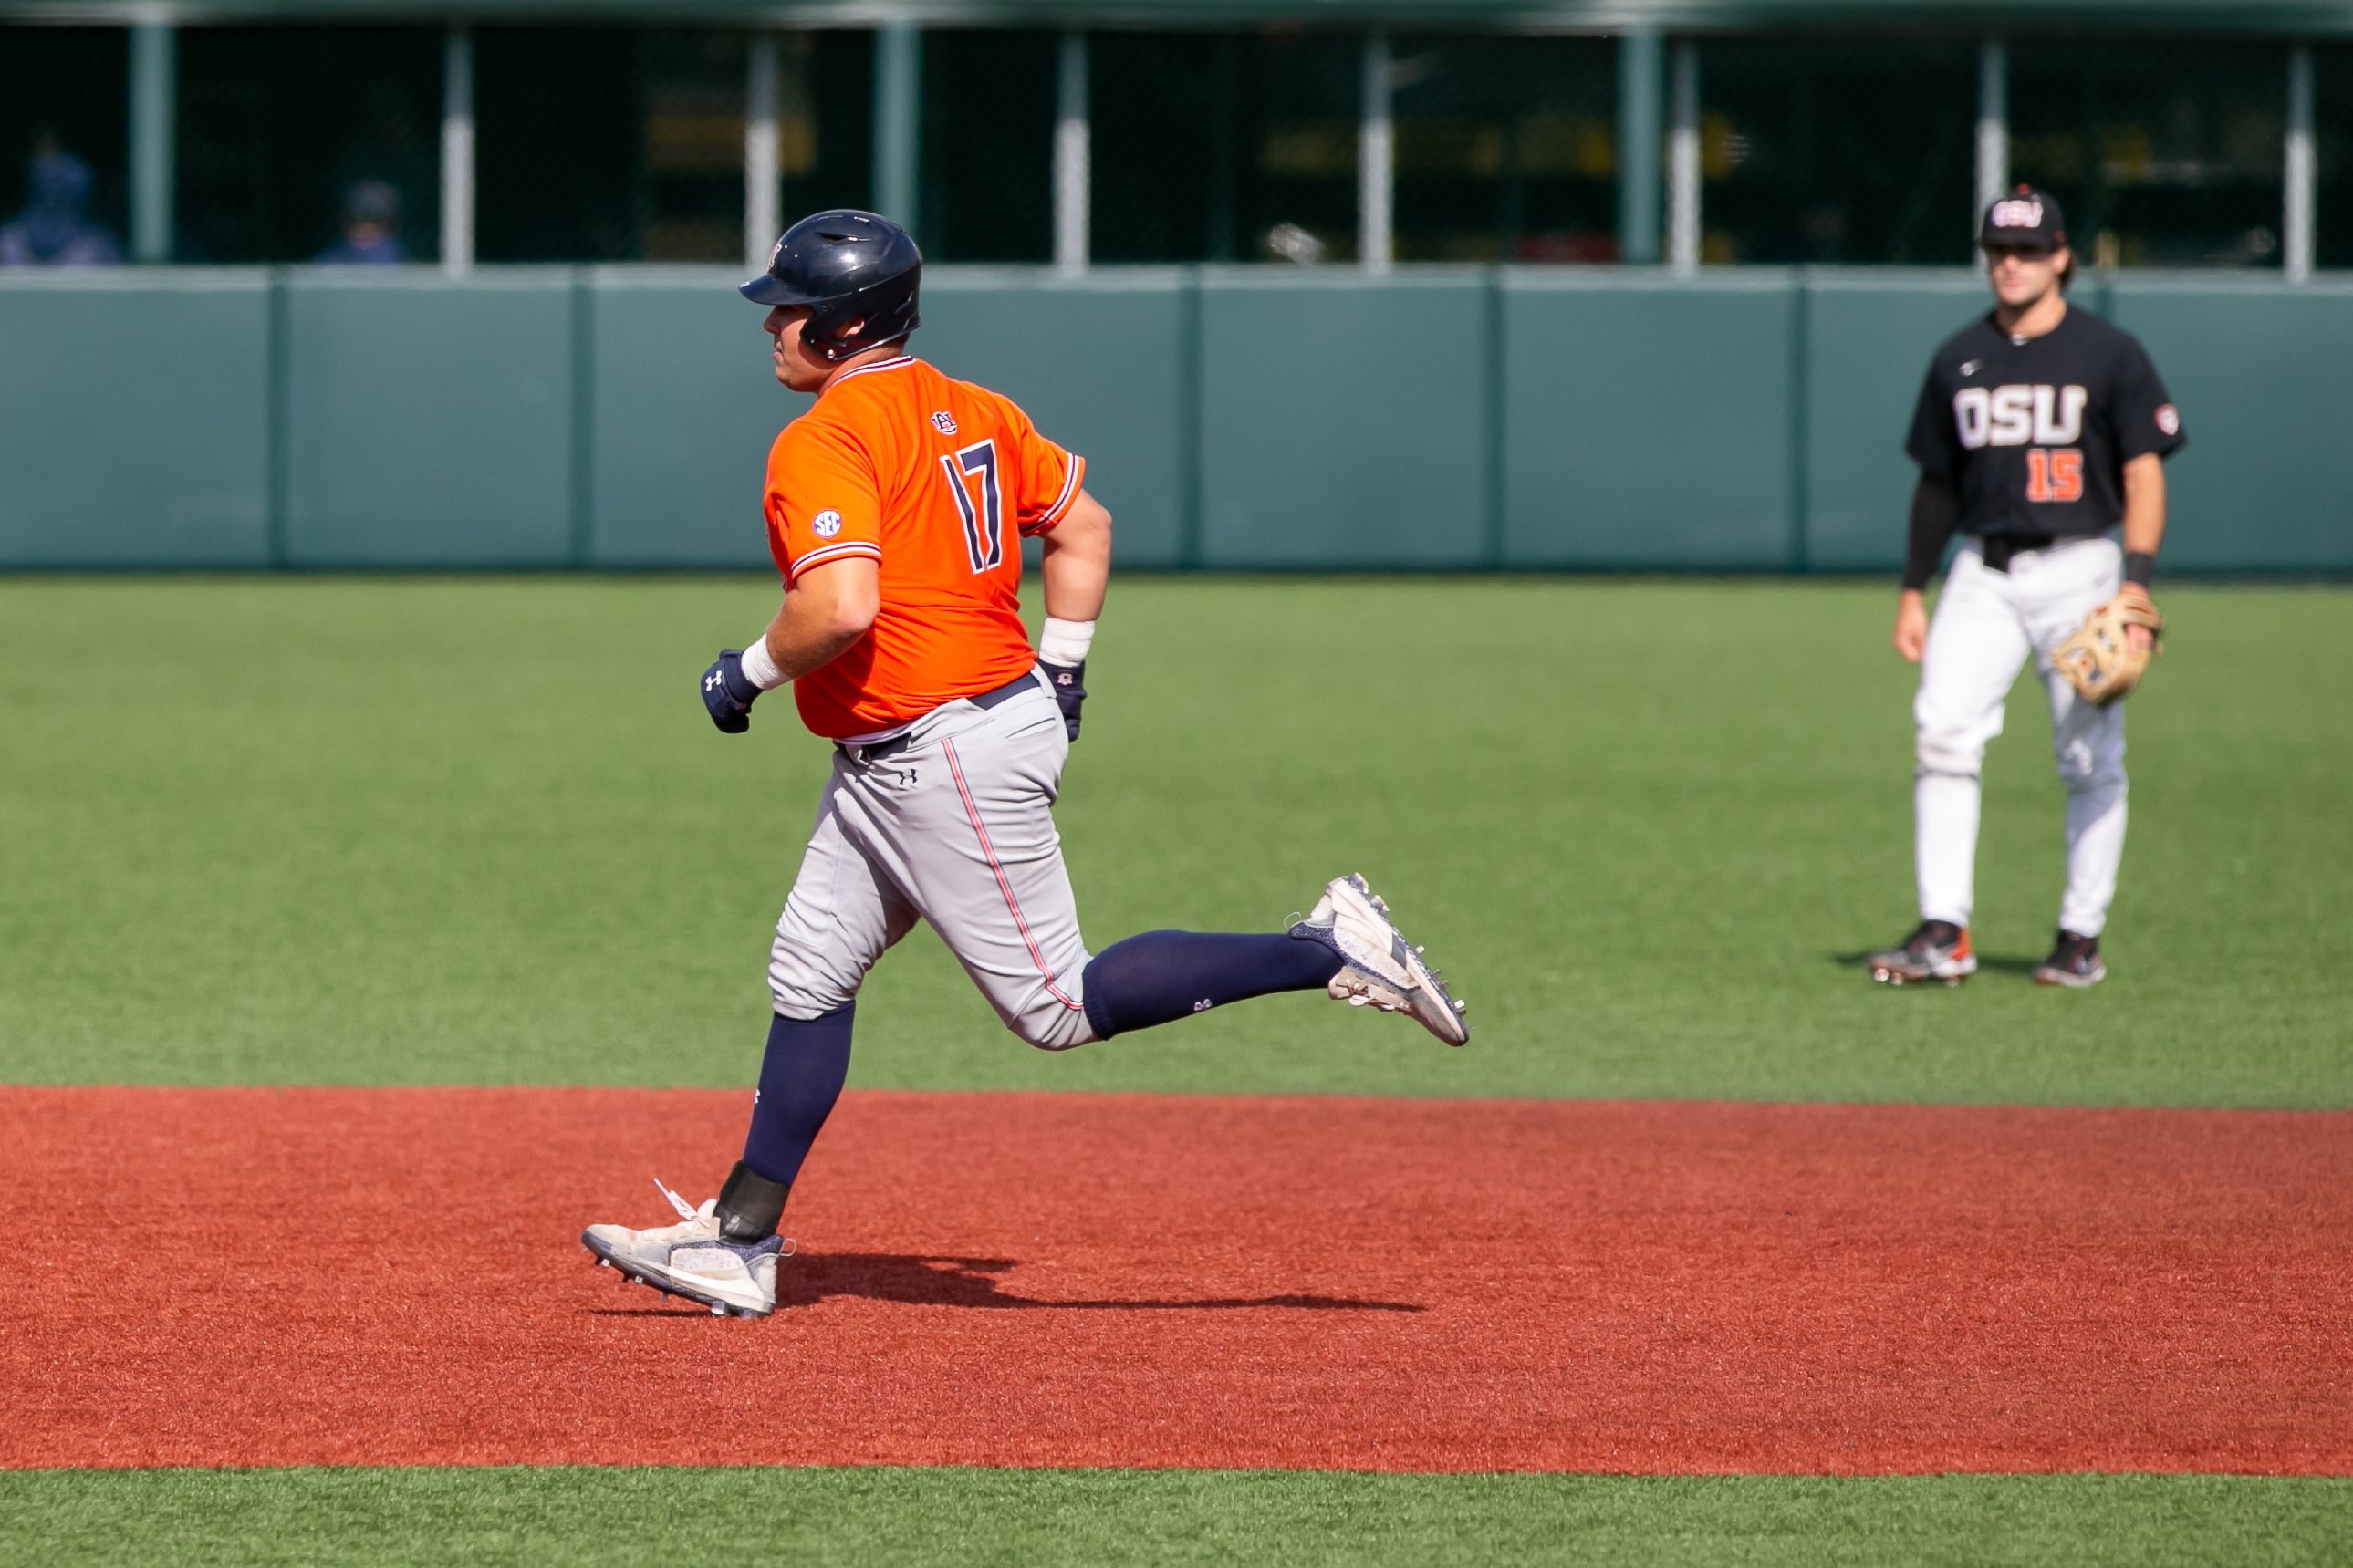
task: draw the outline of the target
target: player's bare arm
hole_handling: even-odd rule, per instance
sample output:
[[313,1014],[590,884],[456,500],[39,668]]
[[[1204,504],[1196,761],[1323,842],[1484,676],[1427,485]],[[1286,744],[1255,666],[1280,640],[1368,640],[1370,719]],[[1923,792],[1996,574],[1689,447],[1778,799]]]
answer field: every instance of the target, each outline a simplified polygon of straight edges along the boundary
[[1042,571],[1046,616],[1038,643],[1039,661],[1062,713],[1067,738],[1073,742],[1080,737],[1085,699],[1084,670],[1096,624],[1104,602],[1111,561],[1112,519],[1108,511],[1082,488],[1060,523],[1042,536]]
[[[2137,556],[2152,563],[2161,545],[2167,521],[2166,488],[2162,456],[2152,453],[2133,458],[2124,465],[2125,513],[2122,529],[2124,547],[2128,563]],[[2133,624],[2126,629],[2132,647],[2142,651],[2152,646],[2156,635],[2147,626]],[[2124,592],[2154,605],[2147,589],[2128,577]]]
[[759,643],[743,651],[726,650],[705,672],[701,688],[707,710],[722,732],[743,733],[748,729],[750,709],[761,692],[811,674],[831,662],[867,635],[880,612],[880,573],[875,560],[855,556],[812,567],[794,582]]
[[1104,602],[1111,563],[1113,521],[1109,511],[1082,489],[1061,522],[1042,536],[1042,570],[1046,615],[1056,619],[1091,624],[1099,617]]
[[797,679],[828,664],[856,643],[871,627],[880,609],[880,572],[871,559],[851,558],[816,567],[804,574],[788,591],[764,637],[768,659],[785,680]]

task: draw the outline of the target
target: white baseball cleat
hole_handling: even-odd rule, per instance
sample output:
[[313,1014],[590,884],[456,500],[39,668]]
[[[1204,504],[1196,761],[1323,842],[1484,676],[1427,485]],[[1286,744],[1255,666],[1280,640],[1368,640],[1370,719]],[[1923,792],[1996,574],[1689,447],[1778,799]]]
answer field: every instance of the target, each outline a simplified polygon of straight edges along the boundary
[[1955,988],[1977,971],[1978,966],[1967,929],[1947,921],[1924,920],[1900,946],[1870,954],[1866,960],[1873,981],[1895,986],[1935,980]]
[[638,1231],[610,1225],[593,1225],[582,1233],[582,1242],[603,1266],[620,1269],[625,1282],[645,1283],[666,1295],[677,1295],[707,1307],[719,1316],[765,1317],[775,1310],[777,1259],[794,1253],[794,1242],[773,1235],[755,1244],[742,1244],[722,1239],[713,1198],[695,1209],[657,1179],[655,1183],[682,1219],[678,1225]]
[[1322,941],[1338,953],[1344,963],[1328,984],[1329,995],[1355,1005],[1373,1005],[1384,1011],[1409,1014],[1445,1044],[1459,1047],[1466,1042],[1471,1029],[1461,1016],[1468,1005],[1452,999],[1444,987],[1440,972],[1425,963],[1421,950],[1409,945],[1389,918],[1385,901],[1372,894],[1361,875],[1351,874],[1332,880],[1308,917],[1291,925],[1290,935]]

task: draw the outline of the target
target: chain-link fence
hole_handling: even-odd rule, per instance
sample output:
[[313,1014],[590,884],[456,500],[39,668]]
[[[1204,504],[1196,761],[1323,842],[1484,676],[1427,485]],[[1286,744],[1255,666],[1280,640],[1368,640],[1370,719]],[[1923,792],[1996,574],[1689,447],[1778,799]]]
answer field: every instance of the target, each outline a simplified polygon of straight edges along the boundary
[[216,262],[431,259],[438,254],[439,161],[438,149],[443,79],[443,37],[429,28],[226,27],[183,29],[178,39],[176,253],[181,259]]
[[2317,47],[2313,51],[2315,138],[2317,168],[2315,222],[2316,262],[2319,267],[2353,268],[2353,45]]
[[1405,261],[1606,261],[1617,258],[1617,50],[1610,41],[1599,38],[1409,36],[1394,40],[1388,73],[1395,140],[1393,164],[1394,256]]
[[[1347,261],[1357,256],[1367,40],[1358,32],[1281,27],[1219,32],[1097,31],[1086,42],[1091,156],[1089,253],[1096,262]],[[483,261],[735,261],[743,256],[749,32],[613,26],[486,27],[473,37],[477,257]],[[1702,260],[1713,263],[1965,264],[1972,252],[1982,52],[1974,37],[1774,36],[1696,42]],[[173,252],[183,260],[433,259],[440,254],[440,148],[448,35],[435,26],[187,26],[178,31]],[[2088,262],[2109,266],[2278,267],[2284,253],[2289,44],[2244,40],[2017,35],[2006,47],[2010,174],[2055,192]],[[1387,41],[1394,256],[1400,261],[1609,262],[1620,250],[1620,43],[1607,37],[1404,33]],[[1062,37],[1034,30],[934,29],[922,39],[916,232],[935,260],[1035,263],[1055,256],[1054,150]],[[128,233],[128,47],[123,28],[0,26],[0,221],[41,216],[44,236],[85,235],[85,258],[119,256]],[[874,201],[874,35],[853,29],[775,33],[781,216]],[[2317,262],[2353,266],[2353,45],[2314,47]]]
[[2112,39],[2021,38],[2009,49],[2010,163],[2013,178],[2034,183],[2058,196],[2080,251],[2099,266],[2276,266],[2280,265],[2289,53],[2285,46],[2205,40],[2125,41]]
[[[748,36],[741,31],[503,27],[479,32],[474,42],[479,258],[486,261],[628,260],[736,263],[744,254]],[[786,33],[776,37],[776,150],[784,211],[788,215],[829,205],[863,205],[868,200],[872,68],[871,35],[860,31]]]
[[1980,52],[1976,43],[1955,40],[1706,39],[1698,47],[1699,132],[1702,192],[1701,260],[1710,263],[1964,264],[1970,258]]
[[127,227],[126,154],[128,73],[127,34],[121,28],[16,28],[0,33],[0,266],[111,262],[123,254]]
[[955,30],[932,32],[923,39],[919,212],[913,225],[928,256],[943,261],[1042,262],[1054,256],[1052,161],[1057,103],[1058,35],[1032,31]]
[[1104,260],[1163,262],[1348,258],[1356,251],[1356,182],[1363,47],[1361,37],[1293,30],[1248,35],[1107,33],[1089,39],[1092,251]]

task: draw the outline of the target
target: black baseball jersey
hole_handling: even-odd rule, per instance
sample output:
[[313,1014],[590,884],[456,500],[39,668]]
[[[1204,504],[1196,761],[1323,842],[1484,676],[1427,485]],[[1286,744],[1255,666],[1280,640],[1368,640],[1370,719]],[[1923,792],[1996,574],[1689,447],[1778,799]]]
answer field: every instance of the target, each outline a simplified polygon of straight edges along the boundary
[[2123,515],[2122,470],[2126,461],[2149,452],[2168,456],[2186,443],[2179,416],[2146,352],[2133,336],[2080,308],[2071,308],[2055,329],[2037,338],[2016,340],[1995,325],[1990,313],[1937,348],[1921,394],[1905,450],[1927,477],[1950,481],[1957,497],[1957,527],[1965,533],[2026,536],[2098,534],[2118,524]]

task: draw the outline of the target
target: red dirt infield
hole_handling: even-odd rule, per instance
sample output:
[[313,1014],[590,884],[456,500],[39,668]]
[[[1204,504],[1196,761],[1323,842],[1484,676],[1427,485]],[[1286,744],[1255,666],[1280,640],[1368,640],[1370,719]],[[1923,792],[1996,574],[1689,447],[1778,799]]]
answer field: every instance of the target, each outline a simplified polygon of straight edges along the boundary
[[772,1463],[1816,1473],[2061,1470],[2353,1473],[2353,1114],[862,1092],[847,1096],[793,1199],[780,1312],[748,1323],[672,1306],[593,1267],[575,1239],[585,1222],[663,1223],[653,1173],[697,1200],[714,1190],[741,1139],[746,1094],[602,1089],[5,1089],[0,1112],[18,1255],[0,1279],[5,1467],[334,1464]]

